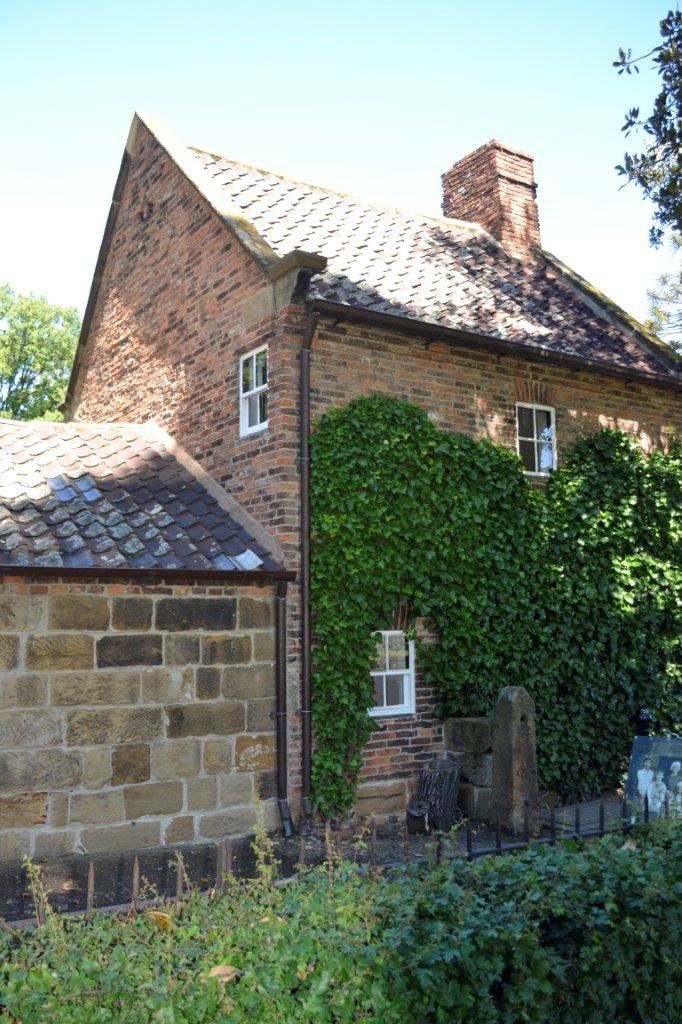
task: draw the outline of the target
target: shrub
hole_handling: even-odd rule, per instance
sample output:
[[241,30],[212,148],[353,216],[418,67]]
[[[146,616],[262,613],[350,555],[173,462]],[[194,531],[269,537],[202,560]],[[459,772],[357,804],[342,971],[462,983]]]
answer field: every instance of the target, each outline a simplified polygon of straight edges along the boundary
[[470,864],[457,859],[431,871],[412,870],[389,877],[344,864],[307,872],[295,883],[275,887],[267,879],[232,883],[215,901],[195,893],[155,919],[147,913],[130,920],[96,914],[93,921],[49,915],[44,927],[15,936],[0,932],[0,1020],[25,1023],[94,1024],[100,1022],[199,1024],[203,1022],[356,1022],[369,1019],[394,1024],[441,1022],[475,1024],[593,1024],[607,1019],[613,1024],[667,1024],[682,1019],[682,960],[678,952],[682,924],[682,824],[679,820],[635,828],[635,849],[619,835],[584,843],[570,842]]

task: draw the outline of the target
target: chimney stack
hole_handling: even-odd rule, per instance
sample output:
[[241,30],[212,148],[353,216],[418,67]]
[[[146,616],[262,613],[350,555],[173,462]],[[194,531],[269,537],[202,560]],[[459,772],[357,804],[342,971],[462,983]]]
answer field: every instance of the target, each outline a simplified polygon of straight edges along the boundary
[[442,206],[444,216],[478,223],[497,239],[510,255],[527,260],[533,258],[534,252],[541,245],[532,155],[504,144],[495,139],[464,157],[442,176],[443,197]]

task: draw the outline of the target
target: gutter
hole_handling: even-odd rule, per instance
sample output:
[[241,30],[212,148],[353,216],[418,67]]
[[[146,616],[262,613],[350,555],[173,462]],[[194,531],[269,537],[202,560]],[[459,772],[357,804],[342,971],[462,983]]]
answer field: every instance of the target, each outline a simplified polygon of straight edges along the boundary
[[301,653],[301,718],[302,744],[301,748],[302,774],[301,811],[299,829],[301,835],[309,835],[312,827],[313,811],[311,796],[312,740],[311,677],[311,627],[310,604],[310,462],[309,440],[310,436],[310,352],[320,313],[312,310],[308,317],[304,338],[300,352],[300,474],[301,478],[300,499],[300,526],[301,532],[300,555]]
[[405,333],[423,337],[432,340],[440,340],[470,351],[483,351],[566,368],[576,372],[593,372],[621,379],[629,383],[641,383],[682,393],[682,376],[653,373],[565,353],[560,353],[541,346],[501,339],[493,336],[429,324],[400,315],[383,313],[320,299],[313,299],[311,305],[313,311],[333,318],[383,327],[399,333]]
[[287,724],[287,690],[286,651],[287,644],[286,605],[287,582],[279,582],[276,589],[275,608],[275,699],[276,757],[277,795],[278,806],[285,839],[293,836],[295,831],[289,806],[287,789],[288,783]]
[[169,582],[212,581],[219,582],[225,585],[260,585],[293,581],[296,577],[294,572],[287,570],[272,570],[230,571],[214,569],[208,570],[118,567],[106,568],[95,566],[77,567],[33,565],[28,564],[16,565],[0,565],[0,578],[7,577],[28,576],[52,579],[63,577],[83,579],[94,578],[106,580],[136,579],[149,582],[168,580]]

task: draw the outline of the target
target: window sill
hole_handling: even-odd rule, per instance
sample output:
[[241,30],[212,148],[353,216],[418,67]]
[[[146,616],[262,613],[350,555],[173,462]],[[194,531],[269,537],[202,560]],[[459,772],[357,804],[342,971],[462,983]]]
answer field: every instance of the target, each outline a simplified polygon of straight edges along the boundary
[[265,433],[269,427],[269,423],[267,422],[257,427],[245,432],[240,432],[239,439],[242,441],[257,437]]
[[377,719],[404,717],[410,717],[415,715],[415,708],[410,708],[397,707],[395,708],[368,709],[368,714],[370,718]]

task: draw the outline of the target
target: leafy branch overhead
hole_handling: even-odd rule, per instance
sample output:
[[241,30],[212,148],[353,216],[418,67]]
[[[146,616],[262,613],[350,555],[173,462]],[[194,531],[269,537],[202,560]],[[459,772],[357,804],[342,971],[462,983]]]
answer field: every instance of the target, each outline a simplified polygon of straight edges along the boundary
[[626,152],[623,163],[616,168],[618,173],[637,185],[655,206],[654,225],[649,232],[652,245],[660,245],[666,229],[682,233],[682,13],[671,10],[660,23],[661,43],[647,53],[633,57],[632,50],[619,49],[618,59],[612,63],[620,74],[639,73],[641,63],[650,59],[660,78],[661,88],[655,99],[652,112],[647,116],[643,116],[639,107],[633,107],[627,113],[622,130],[628,138],[634,132],[642,132],[645,137],[641,151]]
[[316,647],[314,653],[314,715],[317,749],[313,771],[316,802],[329,815],[352,805],[362,750],[376,724],[365,712],[372,702],[373,630],[390,628],[396,606],[405,604],[428,622],[440,640],[417,649],[425,684],[436,687],[441,715],[488,715],[502,685],[527,686],[537,706],[539,766],[543,785],[566,795],[585,794],[617,785],[632,738],[632,717],[640,703],[653,707],[661,727],[678,727],[682,719],[679,690],[682,672],[682,447],[645,457],[636,441],[617,431],[604,430],[578,443],[542,492],[527,484],[518,455],[503,445],[439,431],[418,406],[383,396],[360,398],[321,417],[312,437],[312,598]]
[[80,320],[76,310],[49,304],[44,298],[15,293],[8,285],[0,286],[0,416],[13,419],[60,418],[58,408],[64,397],[80,329]]

